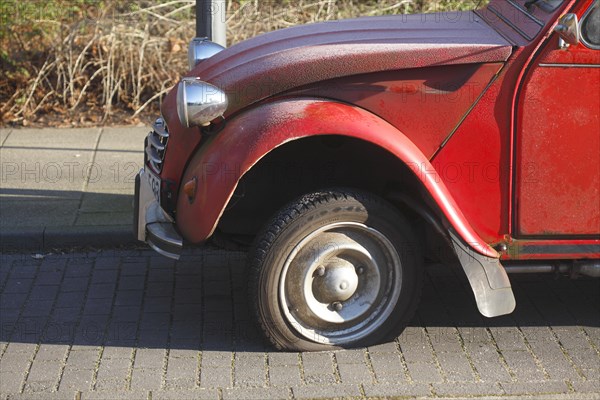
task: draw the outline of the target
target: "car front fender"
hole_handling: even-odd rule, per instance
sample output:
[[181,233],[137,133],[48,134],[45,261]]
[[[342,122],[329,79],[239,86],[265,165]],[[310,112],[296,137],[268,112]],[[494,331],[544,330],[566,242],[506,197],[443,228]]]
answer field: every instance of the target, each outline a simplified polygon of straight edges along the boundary
[[457,234],[476,252],[487,257],[498,258],[498,253],[479,237],[465,218],[438,174],[427,158],[412,141],[392,125],[366,110],[340,102],[309,98],[284,100],[260,105],[229,120],[223,130],[218,133],[191,158],[182,180],[182,188],[188,182],[195,180],[198,186],[195,195],[189,198],[181,189],[177,204],[177,226],[186,240],[195,243],[203,242],[212,235],[222,215],[242,176],[272,150],[291,141],[311,136],[324,135],[341,135],[360,139],[376,145],[393,154],[407,165],[421,182]]

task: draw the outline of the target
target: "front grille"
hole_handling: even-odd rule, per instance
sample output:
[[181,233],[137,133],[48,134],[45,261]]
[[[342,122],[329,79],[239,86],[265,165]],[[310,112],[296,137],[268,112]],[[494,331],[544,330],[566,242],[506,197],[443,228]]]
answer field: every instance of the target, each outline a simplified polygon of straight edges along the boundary
[[146,141],[147,143],[145,151],[148,164],[152,169],[152,170],[158,174],[162,171],[162,166],[166,150],[166,148],[169,136],[168,130],[163,118],[158,118],[153,125],[153,130],[149,133]]

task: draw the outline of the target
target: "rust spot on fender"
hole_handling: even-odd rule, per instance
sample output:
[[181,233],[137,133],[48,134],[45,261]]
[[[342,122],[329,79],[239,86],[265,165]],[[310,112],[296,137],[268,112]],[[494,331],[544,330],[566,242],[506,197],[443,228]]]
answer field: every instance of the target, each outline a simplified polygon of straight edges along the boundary
[[341,103],[329,103],[331,102],[324,103],[316,102],[306,106],[304,116],[310,118],[318,118],[319,120],[333,117],[337,119],[345,120],[347,118],[358,118],[363,119],[364,115],[359,110]]
[[389,90],[394,93],[401,94],[414,94],[418,92],[417,86],[415,85],[394,85],[389,87]]

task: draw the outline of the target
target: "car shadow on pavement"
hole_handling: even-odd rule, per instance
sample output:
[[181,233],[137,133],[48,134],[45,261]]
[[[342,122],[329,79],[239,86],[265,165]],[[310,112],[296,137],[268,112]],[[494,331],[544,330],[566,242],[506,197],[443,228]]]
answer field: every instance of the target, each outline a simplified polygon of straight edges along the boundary
[[[256,327],[246,291],[247,280],[244,271],[245,253],[205,248],[187,251],[179,262],[175,262],[145,250],[116,250],[69,254],[17,255],[2,255],[0,316],[1,328],[0,341],[8,343],[28,343],[99,347],[150,348],[260,352],[271,350]],[[512,276],[517,305],[515,312],[509,316],[487,319],[478,313],[470,288],[459,267],[431,263],[427,268],[421,303],[415,317],[398,340],[402,342],[417,332],[429,332],[430,340],[435,340],[434,335],[457,331],[467,340],[473,335],[498,327],[513,329],[516,335],[521,335],[520,330],[527,327],[600,327],[599,295],[600,280],[584,279],[576,280],[548,275]]]
[[[66,190],[24,189],[4,188],[0,189],[0,210],[2,217],[0,229],[3,236],[9,235],[14,232],[57,227],[89,226],[119,226],[131,224],[133,212],[133,194],[115,189],[106,189],[98,188],[96,192],[89,186],[86,191]],[[104,193],[103,191],[114,191],[118,193]]]

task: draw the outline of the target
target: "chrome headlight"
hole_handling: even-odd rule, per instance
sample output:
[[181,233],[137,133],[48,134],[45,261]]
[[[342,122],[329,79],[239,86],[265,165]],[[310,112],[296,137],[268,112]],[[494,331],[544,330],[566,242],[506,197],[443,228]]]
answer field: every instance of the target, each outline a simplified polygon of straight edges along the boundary
[[200,62],[211,57],[224,49],[224,47],[205,38],[195,38],[189,43],[188,54],[188,59],[189,65],[190,71]]
[[227,108],[228,104],[228,100],[226,95],[222,90],[215,86],[192,77],[188,77],[182,79],[178,86],[177,101],[177,110],[179,118],[182,124],[187,127],[208,125],[214,119],[223,115]]

